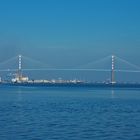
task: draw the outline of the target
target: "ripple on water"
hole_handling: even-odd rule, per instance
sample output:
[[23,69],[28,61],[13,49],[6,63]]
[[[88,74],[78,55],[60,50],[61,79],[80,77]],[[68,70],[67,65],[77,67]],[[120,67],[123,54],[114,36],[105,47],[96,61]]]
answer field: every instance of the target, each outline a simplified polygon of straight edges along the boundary
[[[123,99],[119,94],[119,98],[113,98],[113,99],[108,96],[110,94],[102,90],[103,93],[98,93],[99,91],[73,91],[67,91],[67,89],[59,91],[54,90],[49,91],[45,90],[37,91],[32,93],[27,90],[26,93],[24,91],[16,92],[13,90],[10,92],[6,93],[7,89],[1,94],[0,105],[0,140],[12,140],[16,139],[21,140],[52,140],[78,140],[76,139],[85,140],[91,140],[95,139],[100,140],[125,140],[140,139],[140,101],[138,97],[138,99],[132,98],[128,98],[123,95]],[[137,91],[132,91],[131,95],[132,94]],[[88,96],[79,96],[84,94]],[[96,95],[100,94],[100,97]]]

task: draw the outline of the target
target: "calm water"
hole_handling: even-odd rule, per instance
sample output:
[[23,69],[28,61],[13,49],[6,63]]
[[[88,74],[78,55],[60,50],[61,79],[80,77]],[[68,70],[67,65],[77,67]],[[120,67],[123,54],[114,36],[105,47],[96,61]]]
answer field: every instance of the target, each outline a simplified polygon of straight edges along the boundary
[[79,89],[59,88],[25,88],[21,87],[17,88],[8,88],[0,87],[0,140],[140,140],[140,90],[104,90],[83,88]]

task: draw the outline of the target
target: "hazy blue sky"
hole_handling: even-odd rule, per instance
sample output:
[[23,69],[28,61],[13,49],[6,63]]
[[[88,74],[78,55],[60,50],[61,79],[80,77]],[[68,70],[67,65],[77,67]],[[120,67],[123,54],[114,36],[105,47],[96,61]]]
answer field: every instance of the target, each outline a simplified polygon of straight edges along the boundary
[[4,0],[0,2],[0,62],[7,58],[5,57],[10,57],[18,54],[18,53],[38,59],[53,66],[61,67],[70,66],[74,66],[86,63],[93,60],[93,61],[102,57],[112,54],[112,53],[131,61],[136,64],[140,65],[139,59],[140,59],[140,0],[43,0]]

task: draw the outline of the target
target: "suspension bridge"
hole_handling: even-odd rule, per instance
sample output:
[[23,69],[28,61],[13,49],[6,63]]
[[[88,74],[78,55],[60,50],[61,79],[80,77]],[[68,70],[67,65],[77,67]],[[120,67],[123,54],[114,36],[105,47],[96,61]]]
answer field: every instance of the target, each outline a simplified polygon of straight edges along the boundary
[[[71,68],[56,68],[52,66],[46,64],[34,59],[22,55],[18,55],[0,63],[0,72],[8,72],[8,73],[12,72],[16,73],[16,78],[14,82],[28,82],[29,79],[28,78],[23,76],[23,73],[27,71],[69,71],[76,72],[74,71],[84,72],[84,71],[88,73],[89,72],[109,72],[110,74],[110,78],[109,83],[111,84],[115,84],[116,82],[116,76],[115,74],[120,72],[127,73],[140,73],[140,66],[133,64],[126,60],[114,55],[110,55],[98,60],[89,62],[85,64]],[[105,65],[106,64],[108,65]]]

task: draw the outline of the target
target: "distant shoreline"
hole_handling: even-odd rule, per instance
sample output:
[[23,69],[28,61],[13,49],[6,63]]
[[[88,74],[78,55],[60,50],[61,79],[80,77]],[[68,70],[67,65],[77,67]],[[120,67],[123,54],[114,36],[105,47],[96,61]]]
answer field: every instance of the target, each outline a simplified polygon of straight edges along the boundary
[[108,89],[126,89],[124,88],[130,89],[137,88],[135,89],[140,89],[140,83],[113,83],[115,84],[109,83],[0,83],[1,88],[2,86],[17,87],[62,87],[75,88],[73,87],[78,88],[80,87],[83,88],[81,87],[85,88],[83,87],[87,88],[85,87],[89,88],[93,88]]

